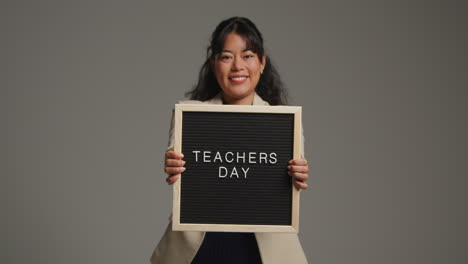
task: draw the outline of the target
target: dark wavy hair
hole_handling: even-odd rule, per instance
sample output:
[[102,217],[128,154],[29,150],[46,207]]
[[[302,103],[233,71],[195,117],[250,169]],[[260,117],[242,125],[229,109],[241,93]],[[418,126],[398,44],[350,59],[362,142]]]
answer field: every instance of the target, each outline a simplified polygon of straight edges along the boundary
[[[200,69],[198,83],[194,86],[192,90],[188,91],[185,95],[193,100],[207,101],[217,95],[221,90],[211,66],[223,49],[226,38],[230,33],[235,33],[241,36],[246,40],[248,49],[257,54],[260,61],[265,53],[263,45],[263,39],[262,35],[253,22],[246,18],[242,17],[232,17],[221,22],[212,34],[210,44],[207,49],[206,60]],[[255,91],[260,97],[271,105],[287,105],[287,93],[285,88],[277,71],[273,65],[269,56],[266,56],[265,66],[261,75]]]

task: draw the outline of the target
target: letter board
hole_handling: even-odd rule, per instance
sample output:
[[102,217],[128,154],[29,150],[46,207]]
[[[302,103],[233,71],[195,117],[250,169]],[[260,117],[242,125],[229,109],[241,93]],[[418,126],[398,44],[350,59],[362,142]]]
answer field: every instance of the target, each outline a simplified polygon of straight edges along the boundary
[[183,153],[186,169],[174,186],[173,223],[173,230],[202,231],[248,232],[298,232],[299,192],[292,184],[292,177],[287,174],[288,160],[300,157],[301,139],[301,108],[294,106],[246,106],[191,104],[177,104],[175,108],[175,150]]

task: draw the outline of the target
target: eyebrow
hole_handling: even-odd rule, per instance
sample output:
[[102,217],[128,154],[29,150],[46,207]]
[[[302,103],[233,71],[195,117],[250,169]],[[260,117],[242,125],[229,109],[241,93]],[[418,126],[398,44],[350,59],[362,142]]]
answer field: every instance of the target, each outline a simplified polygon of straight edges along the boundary
[[[224,49],[220,52],[224,52],[233,53],[231,50]],[[248,48],[246,49],[245,49],[241,52],[252,51],[252,49]]]

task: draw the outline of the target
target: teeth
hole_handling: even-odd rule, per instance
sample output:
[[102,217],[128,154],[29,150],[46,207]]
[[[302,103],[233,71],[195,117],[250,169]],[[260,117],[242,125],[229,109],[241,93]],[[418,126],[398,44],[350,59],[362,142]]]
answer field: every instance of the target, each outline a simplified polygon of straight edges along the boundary
[[246,77],[234,77],[230,79],[238,81],[246,79]]

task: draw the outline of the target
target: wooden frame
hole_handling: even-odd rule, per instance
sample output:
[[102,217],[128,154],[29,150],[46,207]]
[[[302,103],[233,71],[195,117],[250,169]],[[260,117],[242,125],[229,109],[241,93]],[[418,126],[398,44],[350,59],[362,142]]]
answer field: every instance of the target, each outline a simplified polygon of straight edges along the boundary
[[[183,112],[227,112],[250,113],[269,113],[273,114],[278,113],[294,114],[294,129],[293,152],[293,159],[301,158],[302,148],[302,131],[301,116],[302,108],[299,106],[270,106],[222,105],[200,104],[176,104],[174,116],[174,150],[180,152],[182,148],[182,120]],[[292,184],[292,200],[291,225],[261,225],[227,224],[189,224],[180,222],[181,184],[183,180],[183,172],[180,178],[173,186],[173,219],[172,228],[176,231],[204,231],[227,232],[292,232],[297,233],[299,230],[299,216],[300,192]]]

